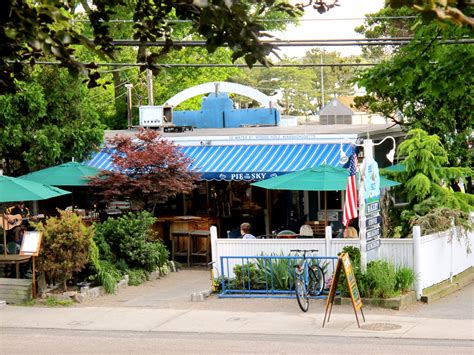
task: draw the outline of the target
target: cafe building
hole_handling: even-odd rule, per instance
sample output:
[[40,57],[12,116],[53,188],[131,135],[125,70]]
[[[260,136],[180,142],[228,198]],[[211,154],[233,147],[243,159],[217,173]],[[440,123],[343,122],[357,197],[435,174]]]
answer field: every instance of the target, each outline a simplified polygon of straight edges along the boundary
[[[157,208],[157,216],[164,226],[161,230],[164,238],[173,230],[189,228],[207,229],[211,225],[217,225],[219,238],[240,237],[239,227],[242,222],[249,222],[252,226],[252,233],[257,236],[268,235],[280,230],[291,230],[298,233],[301,225],[308,221],[330,222],[335,232],[341,228],[344,193],[340,191],[330,191],[324,194],[317,191],[296,191],[268,190],[253,186],[250,183],[321,165],[340,167],[341,152],[347,155],[352,151],[351,144],[369,136],[373,139],[381,139],[387,135],[396,135],[401,133],[398,128],[383,124],[296,125],[294,120],[280,117],[279,112],[269,102],[266,107],[259,109],[235,109],[227,93],[212,92],[203,101],[202,111],[165,113],[169,122],[159,121],[155,127],[149,118],[141,120],[142,125],[161,130],[162,136],[176,144],[179,150],[193,161],[189,168],[200,175],[197,187],[191,194],[179,195]],[[105,150],[97,153],[87,164],[102,169],[114,169],[110,156]],[[137,132],[132,129],[121,131],[106,131],[105,138],[120,134],[133,136]],[[384,156],[391,146],[376,152]],[[181,101],[196,92],[180,96]],[[177,101],[170,100],[167,105],[175,106]],[[265,98],[259,97],[259,102],[264,104]]]

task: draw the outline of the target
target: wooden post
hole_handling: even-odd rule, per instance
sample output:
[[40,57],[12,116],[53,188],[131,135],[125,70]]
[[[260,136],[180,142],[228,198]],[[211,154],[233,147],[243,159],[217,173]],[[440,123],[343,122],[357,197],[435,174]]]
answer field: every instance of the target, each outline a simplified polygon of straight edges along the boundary
[[34,256],[32,256],[32,293],[33,299],[35,299],[37,294],[36,285],[36,274],[35,261],[36,257]]

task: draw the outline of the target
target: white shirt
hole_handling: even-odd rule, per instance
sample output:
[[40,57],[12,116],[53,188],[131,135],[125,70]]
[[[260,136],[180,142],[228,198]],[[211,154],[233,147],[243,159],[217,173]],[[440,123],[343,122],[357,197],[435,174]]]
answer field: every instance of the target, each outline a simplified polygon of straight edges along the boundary
[[256,239],[256,237],[254,235],[250,234],[246,233],[248,234],[244,234],[242,237],[242,239]]

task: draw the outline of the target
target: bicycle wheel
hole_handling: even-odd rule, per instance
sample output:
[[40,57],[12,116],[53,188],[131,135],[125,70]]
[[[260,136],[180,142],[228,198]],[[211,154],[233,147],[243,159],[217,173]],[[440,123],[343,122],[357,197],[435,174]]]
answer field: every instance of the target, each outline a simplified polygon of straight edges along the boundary
[[309,272],[308,276],[309,278],[308,287],[308,291],[311,296],[317,296],[321,294],[324,288],[325,281],[324,276],[324,274],[320,266],[316,265],[312,265],[308,270]]
[[307,311],[309,307],[309,295],[306,288],[305,284],[302,278],[298,277],[296,280],[295,285],[295,290],[297,301],[299,306],[303,312],[307,312]]

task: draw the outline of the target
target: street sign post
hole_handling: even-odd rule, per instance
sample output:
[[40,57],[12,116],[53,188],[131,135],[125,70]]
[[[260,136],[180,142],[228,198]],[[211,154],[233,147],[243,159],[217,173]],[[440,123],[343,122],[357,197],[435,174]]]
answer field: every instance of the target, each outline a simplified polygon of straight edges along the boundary
[[367,162],[365,169],[364,180],[364,194],[365,210],[364,219],[366,247],[366,252],[377,248],[380,246],[380,239],[381,231],[380,224],[381,220],[380,213],[380,178],[378,165],[376,161],[372,159],[371,161]]

